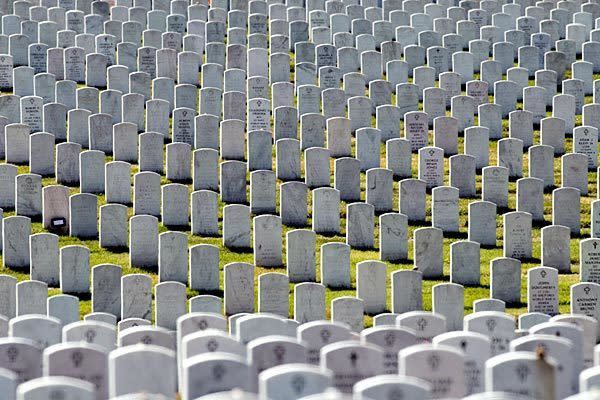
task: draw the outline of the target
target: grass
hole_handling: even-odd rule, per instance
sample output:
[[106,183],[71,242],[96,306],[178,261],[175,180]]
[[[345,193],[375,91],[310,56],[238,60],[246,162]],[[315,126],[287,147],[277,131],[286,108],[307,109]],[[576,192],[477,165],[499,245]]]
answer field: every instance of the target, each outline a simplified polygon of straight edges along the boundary
[[[571,285],[579,282],[579,239],[590,236],[590,220],[591,204],[597,192],[596,173],[589,172],[589,195],[581,197],[581,237],[572,237],[571,242],[571,273],[559,275],[559,306],[562,313],[569,312],[569,291]],[[130,267],[128,253],[121,251],[113,251],[101,248],[97,240],[83,240],[61,235],[58,246],[83,245],[90,249],[90,266],[107,263],[121,265],[124,274],[145,273],[152,277],[154,284],[158,283],[157,271]],[[444,237],[444,280],[423,280],[423,306],[425,310],[432,310],[432,287],[436,284],[449,281],[449,249],[452,242],[467,239],[467,209],[470,202],[481,199],[481,175],[477,174],[477,197],[469,199],[460,198],[460,232]],[[481,249],[481,285],[465,287],[465,314],[472,312],[472,301],[489,297],[490,274],[489,269],[491,260],[502,255],[502,214],[497,215],[497,247]],[[521,304],[508,307],[507,313],[517,315],[526,312],[527,285],[526,280],[527,269],[541,265],[541,227],[552,223],[551,193],[547,191],[544,195],[544,224],[533,224],[533,257],[522,264]],[[224,265],[233,262],[244,262],[253,263],[252,251],[231,251],[223,246],[221,237],[202,237],[190,234],[188,229],[189,246],[203,243],[219,246],[220,254],[221,282],[223,282],[222,270]],[[327,316],[329,317],[331,301],[339,296],[355,296],[356,278],[356,264],[362,261],[379,259],[378,248],[368,250],[351,250],[351,289],[337,290],[326,289]],[[412,269],[413,231],[423,225],[409,225],[408,260],[398,263],[387,262],[387,289],[388,309],[391,309],[391,290],[390,273],[402,269]],[[342,232],[335,236],[317,235],[317,252],[316,257],[317,281],[320,280],[319,262],[321,245],[330,242],[345,242],[345,217],[346,205],[343,201],[340,208]],[[28,271],[0,267],[0,274],[7,274],[15,277],[20,281],[29,279]],[[516,209],[516,184],[512,179],[509,185],[509,211]],[[284,268],[265,268],[257,266],[255,270],[255,290],[258,286],[258,275],[268,272],[286,272]],[[87,297],[80,300],[80,312],[82,316],[91,312],[91,301]],[[490,141],[490,165],[497,165],[497,141]],[[554,158],[555,187],[560,187],[560,157]],[[427,226],[431,220],[431,195],[427,193]],[[398,181],[394,185],[394,211],[398,212]],[[32,225],[33,233],[44,232],[41,222],[35,220]],[[418,155],[412,154],[413,177],[417,176]],[[523,162],[523,176],[528,176],[528,155],[525,151]],[[290,284],[289,309],[293,319],[293,284]],[[446,157],[444,185],[449,185],[449,165]],[[44,186],[56,184],[54,177],[44,177],[42,182]],[[572,138],[567,134],[565,151],[572,152]],[[365,196],[365,174],[361,173],[362,201]],[[284,226],[282,237],[285,263],[285,235],[291,228]],[[219,228],[222,233],[222,211],[223,203],[219,203]],[[381,144],[381,165],[385,167],[385,145]],[[376,247],[378,244],[378,221],[376,217],[374,233]],[[508,137],[508,121],[503,119],[503,136]],[[310,229],[311,192],[308,194],[309,220],[306,228]],[[464,151],[464,140],[461,134],[459,138],[459,154]],[[28,173],[30,167],[22,165],[18,169],[19,174]],[[60,294],[60,288],[49,288],[49,296]],[[539,130],[534,132],[534,145],[540,142]],[[372,317],[365,315],[365,326],[372,325]],[[188,298],[202,293],[188,289]],[[102,194],[98,199],[99,206],[105,204],[105,198]],[[4,209],[4,217],[14,215],[13,211]],[[79,187],[70,187],[71,194],[79,192]],[[433,132],[429,131],[429,143],[433,145]],[[576,116],[576,125],[581,125],[581,115]],[[163,174],[161,184],[170,183]],[[277,203],[281,181],[277,181]],[[138,166],[133,164],[132,173],[138,172]],[[160,233],[168,230],[160,223]],[[333,159],[331,159],[332,185],[333,181]],[[586,96],[586,103],[592,102],[591,96]],[[519,103],[515,108],[520,110],[523,104]],[[133,208],[129,207],[129,215],[133,215]],[[351,143],[355,152],[355,138]],[[275,161],[273,152],[273,169],[275,169]],[[112,161],[111,157],[107,157],[106,161]],[[294,79],[292,69],[291,82]],[[222,295],[222,290],[215,294]],[[396,101],[393,95],[392,104]],[[249,174],[247,178],[249,188]]]

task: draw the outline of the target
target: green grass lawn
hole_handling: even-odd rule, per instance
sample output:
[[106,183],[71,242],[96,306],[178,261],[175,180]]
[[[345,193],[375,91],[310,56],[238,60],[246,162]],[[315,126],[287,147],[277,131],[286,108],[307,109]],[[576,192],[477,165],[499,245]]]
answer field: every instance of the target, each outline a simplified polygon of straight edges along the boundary
[[[596,172],[589,172],[589,195],[581,198],[581,237],[572,237],[571,242],[571,273],[559,275],[559,306],[562,313],[569,312],[569,289],[572,284],[579,282],[579,239],[590,236],[590,218],[591,202],[596,199],[597,187]],[[97,240],[81,240],[63,235],[58,242],[60,246],[77,244],[87,246],[90,250],[90,266],[107,263],[121,265],[124,274],[145,273],[151,276],[155,284],[158,283],[157,270],[131,269],[127,252],[116,252],[100,248]],[[472,304],[475,300],[489,297],[489,287],[490,281],[489,268],[491,259],[502,256],[502,215],[497,215],[497,247],[481,249],[481,285],[465,287],[465,313],[472,313]],[[481,192],[481,174],[477,175],[477,198],[460,199],[460,232],[444,238],[444,280],[437,281],[423,280],[423,305],[426,310],[431,310],[432,285],[449,281],[449,249],[452,242],[467,239],[467,209],[470,202],[480,200]],[[507,309],[510,314],[517,315],[527,311],[526,302],[527,295],[526,280],[527,269],[540,265],[541,249],[540,224],[534,224],[533,233],[533,258],[522,264],[521,304]],[[211,237],[204,237],[188,234],[189,246],[202,243],[216,245],[220,250],[220,267],[232,262],[244,262],[253,263],[253,255],[251,251],[233,252],[223,246],[221,238]],[[327,315],[330,316],[330,301],[341,296],[355,296],[355,267],[358,262],[379,259],[378,248],[366,251],[351,250],[351,264],[352,290],[326,290]],[[412,269],[413,230],[422,226],[409,225],[409,259],[401,263],[386,263],[388,269],[387,296],[389,309],[391,309],[391,290],[390,273],[400,269]],[[317,281],[320,280],[319,262],[321,245],[328,242],[345,242],[345,218],[346,204],[342,202],[340,209],[342,220],[342,232],[336,237],[317,235]],[[0,268],[0,274],[9,274],[20,280],[30,279],[27,270]],[[516,210],[516,183],[512,180],[509,184],[509,211]],[[544,194],[545,213],[545,225],[551,224],[551,192]],[[269,268],[255,267],[255,288],[257,288],[258,276],[266,272],[285,272],[285,268]],[[80,312],[82,316],[91,312],[91,301],[87,297],[80,300]],[[560,157],[554,157],[555,186],[560,188]],[[490,165],[497,165],[496,151],[497,141],[490,141]],[[394,211],[398,212],[398,182],[394,182]],[[427,194],[427,226],[431,220],[431,195]],[[41,222],[35,221],[32,225],[33,234],[44,231]],[[417,177],[417,154],[412,154],[413,177]],[[290,284],[290,317],[293,317],[293,284]],[[445,184],[449,186],[448,158],[445,158]],[[43,186],[56,184],[54,177],[43,178]],[[381,144],[381,166],[385,168],[385,145]],[[528,176],[528,159],[526,151],[524,157],[524,176]],[[572,151],[572,139],[568,135],[566,143],[566,152]],[[375,246],[378,246],[378,221],[376,217],[375,222]],[[365,195],[365,173],[361,177],[362,199]],[[504,137],[508,137],[508,120],[503,120]],[[60,288],[49,288],[49,295],[60,294]],[[29,166],[19,166],[19,173],[29,173]],[[463,137],[459,137],[459,154],[464,150]],[[285,254],[285,233],[291,229],[284,226],[282,239]],[[539,131],[534,131],[534,145],[539,143]],[[188,289],[188,298],[202,293]],[[220,203],[219,224],[222,229],[222,203]],[[365,325],[372,325],[371,316],[365,316]],[[105,196],[99,196],[99,206],[105,204]],[[11,210],[5,210],[4,217],[15,215]],[[592,103],[592,96],[586,96],[586,103]],[[576,125],[581,125],[581,116],[577,116]],[[170,183],[163,175],[161,184]],[[80,189],[74,186],[70,192],[77,193]],[[433,134],[431,130],[429,143],[433,145]],[[333,158],[331,162],[332,182],[333,183]],[[138,167],[134,164],[133,173],[138,172]],[[160,232],[167,230],[161,223]],[[309,192],[309,212],[312,206]],[[275,160],[273,155],[273,169],[275,169]],[[134,211],[129,206],[129,215]],[[277,200],[279,202],[279,180]],[[306,228],[310,229],[310,218]],[[515,108],[523,107],[520,102]],[[596,80],[600,75],[594,75]],[[109,156],[106,161],[112,161]],[[191,194],[192,187],[188,185]],[[395,104],[394,97],[391,104]]]

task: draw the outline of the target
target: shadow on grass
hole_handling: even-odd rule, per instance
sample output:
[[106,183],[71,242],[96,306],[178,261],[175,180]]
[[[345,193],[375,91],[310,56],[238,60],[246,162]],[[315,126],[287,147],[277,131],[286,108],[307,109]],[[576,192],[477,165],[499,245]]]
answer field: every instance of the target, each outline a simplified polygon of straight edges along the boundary
[[251,247],[239,247],[237,248],[226,248],[227,251],[231,253],[238,254],[252,254],[253,252],[253,248]]
[[527,307],[527,303],[525,302],[520,301],[518,302],[505,302],[506,309],[507,308],[520,308]]
[[171,231],[174,231],[188,233],[190,232],[190,226],[188,225],[165,225],[165,229],[166,228]]
[[106,250],[112,253],[119,254],[127,253],[129,252],[129,248],[126,246],[120,246],[116,247],[111,247],[103,248]]
[[531,263],[536,264],[540,264],[541,266],[541,260],[542,259],[533,257],[531,258],[522,258],[518,259],[521,263],[522,264],[527,264]]
[[[489,289],[489,286],[482,285],[481,283],[477,284],[478,283],[459,283],[460,284],[466,288],[475,289]],[[452,283],[456,283],[458,282],[450,282]]]
[[455,239],[462,239],[466,240],[468,237],[468,233],[466,232],[444,232],[444,238]]
[[551,225],[551,222],[547,221],[545,219],[543,220],[533,220],[532,223],[532,227],[537,228],[542,228],[546,226]]
[[329,238],[341,237],[341,232],[317,232],[317,234],[324,237]]
[[[576,276],[580,275],[580,272],[578,271],[574,271],[569,268],[569,270],[568,271],[564,271],[558,270],[558,273],[561,275],[571,275]],[[552,268],[554,268],[553,266]]]
[[420,221],[410,220],[409,218],[408,224],[409,222],[409,226],[416,228],[414,229],[425,227],[432,227],[431,221],[422,220]]
[[501,216],[506,213],[516,211],[515,209],[511,209],[510,207],[506,206],[507,207],[501,206],[497,206],[497,215],[499,215]]
[[66,292],[62,292],[62,294],[68,295],[72,295],[78,297],[79,301],[89,301],[93,298],[92,297],[91,293],[80,293]]
[[559,187],[557,186],[553,184],[553,185],[545,187],[544,186],[544,190],[543,190],[545,194],[549,194],[555,189]]
[[222,299],[224,298],[224,291],[220,289],[218,290],[206,290],[198,291],[198,294],[196,295],[210,295],[218,297]]
[[579,233],[575,233],[571,232],[570,237],[572,239],[585,239],[589,238],[589,235],[585,235],[581,232],[581,228]]

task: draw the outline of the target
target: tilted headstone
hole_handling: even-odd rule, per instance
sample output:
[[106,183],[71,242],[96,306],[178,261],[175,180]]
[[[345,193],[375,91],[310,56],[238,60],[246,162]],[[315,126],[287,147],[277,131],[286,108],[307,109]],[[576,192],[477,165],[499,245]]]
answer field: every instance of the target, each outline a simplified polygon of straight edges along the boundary
[[414,239],[415,243],[414,250],[414,264],[418,271],[422,272],[424,278],[438,278],[443,275],[442,266],[442,257],[443,233],[441,229],[431,227],[429,228],[420,228],[414,231]]
[[145,319],[150,319],[151,313],[151,279],[148,275],[138,274],[132,274],[121,277],[121,315],[122,319],[135,317]]
[[480,284],[480,245],[482,244],[475,241],[458,241],[451,244],[450,249],[450,278],[451,282],[465,285],[476,284]]
[[47,314],[47,301],[48,287],[46,283],[34,280],[20,281],[16,286],[16,316],[20,316],[28,314]]
[[399,209],[400,213],[407,215],[409,221],[425,221],[426,196],[426,182],[418,179],[406,179],[399,182]]
[[374,208],[372,205],[364,203],[352,203],[347,206],[347,214],[346,241],[348,245],[358,248],[369,248],[373,247],[374,225]]

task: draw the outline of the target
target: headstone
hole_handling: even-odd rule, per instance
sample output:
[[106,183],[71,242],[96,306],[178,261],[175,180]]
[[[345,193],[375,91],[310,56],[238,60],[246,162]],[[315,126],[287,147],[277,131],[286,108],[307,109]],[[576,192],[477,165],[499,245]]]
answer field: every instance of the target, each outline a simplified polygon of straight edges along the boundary
[[281,217],[270,215],[263,215],[254,218],[253,223],[254,235],[254,260],[256,265],[268,267],[273,267],[282,265],[281,221]]
[[485,390],[485,363],[490,356],[490,340],[482,334],[471,332],[466,332],[451,332],[439,335],[433,341],[434,345],[438,346],[450,346],[464,353],[465,357],[465,375],[466,393],[471,394],[482,392]]
[[347,205],[347,212],[346,243],[352,247],[359,248],[369,248],[373,247],[374,211],[374,207],[372,205],[365,203],[353,203]]
[[351,393],[353,385],[360,380],[381,374],[383,366],[383,351],[376,346],[370,345],[359,345],[348,341],[330,344],[321,349],[321,364],[324,368],[328,368],[334,373],[333,386],[343,393]]
[[240,205],[228,205],[223,208],[223,245],[230,248],[248,248],[251,246],[250,237],[250,210],[248,206]]
[[70,196],[69,201],[69,212],[70,216],[69,221],[69,235],[75,237],[83,239],[97,238],[98,234],[97,215],[98,199],[96,195],[85,193],[81,193]]
[[424,278],[440,278],[443,274],[442,268],[443,264],[442,255],[443,233],[441,229],[431,227],[427,228],[419,228],[414,231],[414,264],[418,271],[422,272]]
[[491,290],[490,297],[501,300],[508,304],[515,304],[520,302],[521,296],[521,281],[520,277],[521,273],[521,264],[519,260],[511,258],[500,257],[490,261]]
[[444,150],[436,147],[424,147],[419,150],[419,179],[425,181],[426,185],[428,189],[443,185],[443,179],[444,175],[443,170],[443,158]]
[[451,282],[464,285],[480,284],[480,243],[473,241],[458,241],[450,244],[450,278]]
[[[176,357],[174,352],[157,346],[139,344],[137,345],[124,347],[116,350],[112,353],[109,363],[109,396],[116,396],[134,393],[142,390],[166,396],[173,396],[176,391],[177,382],[176,371]],[[120,379],[126,374],[125,371],[134,370],[140,368],[154,368],[162,370],[160,376],[148,377],[142,377],[140,376],[136,379]]]
[[258,281],[258,311],[262,313],[269,313],[282,316],[283,317],[287,317],[289,313],[289,284],[290,280],[287,275],[279,273],[266,273],[260,275]]
[[[465,360],[464,354],[460,351],[448,346],[441,345],[435,346],[424,344],[408,348],[400,351],[399,356],[399,373],[402,375],[412,376],[423,379],[432,385],[432,393],[436,393],[443,397],[450,396],[462,396],[466,393],[465,374],[464,368]],[[414,368],[418,365],[421,368]]]
[[459,188],[448,186],[440,186],[434,188],[432,191],[432,226],[446,232],[457,232],[459,229],[459,222],[458,218],[459,210]]
[[28,239],[31,234],[31,222],[30,218],[22,216],[12,216],[3,218],[2,222],[3,242],[3,266],[15,269],[24,269],[30,267],[30,260],[29,243]]
[[[549,362],[541,360],[532,352],[513,352],[493,358],[489,363],[486,363],[486,374],[488,378],[486,384],[486,388],[490,390],[501,391],[523,394],[527,396],[539,394],[543,396],[549,393],[554,393],[554,389],[553,385],[544,386],[541,382],[552,382],[555,376],[556,366],[554,361]],[[511,385],[506,385],[507,379],[515,383]],[[527,374],[522,373],[527,370]],[[519,378],[522,376],[526,379]]]
[[578,189],[571,187],[562,187],[564,188],[555,189],[552,193],[552,223],[555,225],[562,225],[567,227],[571,230],[571,234],[579,235],[581,223],[580,220],[580,192]]
[[121,317],[121,278],[122,270],[120,266],[109,264],[101,264],[92,268],[91,278],[92,296],[92,308],[93,312],[104,312],[109,313],[117,317]]
[[[303,324],[314,321],[320,321],[325,319],[325,286],[317,283],[304,282],[294,286],[294,319],[301,324]],[[309,351],[309,358],[310,356],[310,349]]]
[[547,267],[537,267],[528,270],[528,312],[538,312],[550,315],[554,315],[558,313],[558,274],[555,268]]
[[531,214],[524,212],[512,212],[504,214],[504,228],[503,237],[505,238],[504,247],[504,257],[519,259],[527,259],[532,257],[532,218]]
[[242,312],[254,312],[254,266],[246,263],[231,263],[224,266],[224,270],[225,314],[230,315]]
[[21,316],[29,314],[47,314],[47,301],[48,287],[46,283],[34,280],[20,281],[16,286],[16,316]]
[[48,233],[40,233],[29,236],[30,268],[30,276],[32,280],[36,280],[44,282],[51,286],[57,286],[59,283],[59,263],[58,236]]
[[315,244],[316,237],[315,232],[307,230],[298,229],[287,232],[286,236],[287,272],[290,282],[307,282],[314,281],[316,277],[315,264]]

